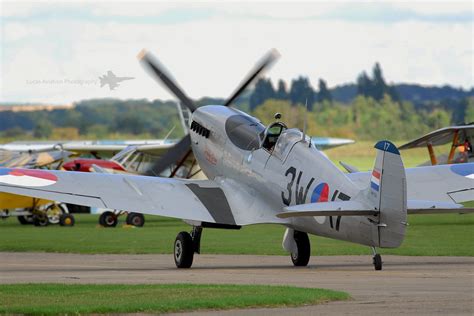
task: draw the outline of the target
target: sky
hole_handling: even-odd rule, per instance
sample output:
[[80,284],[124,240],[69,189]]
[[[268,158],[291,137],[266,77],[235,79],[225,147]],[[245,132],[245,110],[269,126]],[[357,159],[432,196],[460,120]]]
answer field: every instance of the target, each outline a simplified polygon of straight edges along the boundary
[[[282,56],[267,74],[275,83],[280,78],[288,82],[299,76],[307,76],[315,88],[319,78],[325,79],[330,87],[353,81],[363,70],[370,72],[375,62],[380,62],[387,81],[439,85],[447,84],[468,89],[474,86],[474,13],[473,2],[437,1],[392,1],[362,2],[351,1],[275,2],[198,2],[180,1],[164,2],[70,1],[64,2],[42,1],[38,2],[0,1],[0,102],[36,102],[62,104],[90,98],[121,98],[174,99],[171,95],[151,78],[138,63],[136,56],[144,48],[153,53],[168,70],[191,98],[229,96],[255,63],[271,48],[276,48]],[[135,77],[122,83],[114,90],[100,86],[98,77],[110,70],[118,76]]]

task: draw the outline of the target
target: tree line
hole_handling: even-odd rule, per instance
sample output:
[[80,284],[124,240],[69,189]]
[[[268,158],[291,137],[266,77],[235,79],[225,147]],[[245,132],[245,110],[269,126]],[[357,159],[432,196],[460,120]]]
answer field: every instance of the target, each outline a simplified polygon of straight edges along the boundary
[[[311,136],[334,136],[373,140],[384,138],[395,140],[414,138],[431,130],[453,124],[474,122],[474,90],[466,91],[449,87],[435,87],[422,90],[416,85],[398,85],[388,84],[384,78],[381,66],[376,62],[370,75],[365,72],[358,75],[355,83],[330,89],[325,80],[319,78],[317,90],[313,88],[308,78],[301,76],[290,81],[288,86],[284,80],[279,80],[275,86],[269,78],[262,78],[258,80],[253,90],[249,91],[236,101],[234,106],[250,113],[267,123],[273,120],[273,114],[277,112],[283,113],[283,118],[290,126],[302,128],[306,103],[308,110],[308,131]],[[74,108],[49,111],[19,112],[0,111],[0,141],[31,139],[73,139],[86,138],[90,139],[139,138],[162,138],[169,134],[171,138],[180,138],[183,134],[175,102],[156,100],[136,100],[94,99],[79,101]],[[196,101],[196,105],[222,104],[224,99],[207,97]],[[424,102],[418,103],[407,97],[407,91],[418,95]]]

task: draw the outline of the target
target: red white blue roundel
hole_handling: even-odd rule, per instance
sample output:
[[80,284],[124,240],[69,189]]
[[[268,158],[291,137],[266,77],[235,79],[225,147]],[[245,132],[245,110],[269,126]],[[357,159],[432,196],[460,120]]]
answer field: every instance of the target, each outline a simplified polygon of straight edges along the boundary
[[4,168],[0,168],[0,183],[20,186],[39,187],[51,185],[57,183],[57,178],[55,175],[45,171],[30,169],[18,169]]

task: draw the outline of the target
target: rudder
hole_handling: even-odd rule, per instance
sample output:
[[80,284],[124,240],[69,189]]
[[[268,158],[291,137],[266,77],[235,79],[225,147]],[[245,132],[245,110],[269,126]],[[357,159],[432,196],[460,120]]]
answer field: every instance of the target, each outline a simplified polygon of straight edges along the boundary
[[373,207],[380,211],[376,221],[378,231],[378,246],[389,248],[399,247],[404,239],[407,219],[407,191],[405,169],[397,147],[389,141],[379,141],[374,147],[378,150],[368,189],[368,197]]

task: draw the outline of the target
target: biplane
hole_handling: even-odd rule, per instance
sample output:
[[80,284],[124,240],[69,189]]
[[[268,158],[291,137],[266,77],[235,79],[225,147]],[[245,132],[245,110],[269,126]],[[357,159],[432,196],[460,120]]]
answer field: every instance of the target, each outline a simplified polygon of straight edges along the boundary
[[[427,147],[430,161],[422,165],[429,165],[465,163],[474,161],[474,153],[472,145],[474,140],[474,123],[463,125],[446,127],[431,132],[417,139],[411,141],[399,147],[399,150],[403,150],[410,149]],[[451,145],[447,154],[436,155],[434,147],[445,145],[450,143]]]

